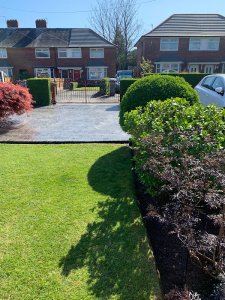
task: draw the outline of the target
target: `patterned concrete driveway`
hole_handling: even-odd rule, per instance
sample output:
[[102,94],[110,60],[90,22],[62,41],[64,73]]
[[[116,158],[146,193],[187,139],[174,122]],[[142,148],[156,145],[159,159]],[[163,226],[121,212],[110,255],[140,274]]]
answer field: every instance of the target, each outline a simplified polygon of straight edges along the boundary
[[128,142],[129,136],[123,131],[119,125],[119,104],[58,104],[54,106],[45,107],[34,109],[34,111],[25,118],[25,123],[21,126],[6,130],[7,129],[0,129],[0,142],[40,142],[104,142]]

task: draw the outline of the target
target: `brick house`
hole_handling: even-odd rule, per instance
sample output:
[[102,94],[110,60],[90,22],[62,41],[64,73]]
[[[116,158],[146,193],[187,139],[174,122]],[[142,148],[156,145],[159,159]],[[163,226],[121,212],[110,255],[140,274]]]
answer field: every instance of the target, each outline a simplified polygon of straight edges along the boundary
[[136,44],[137,50],[137,62],[139,67],[142,57],[149,59],[154,65],[154,71],[158,73],[163,72],[188,72],[217,73],[221,72],[225,73],[225,17],[217,14],[174,14],[150,32],[142,36]]
[[8,76],[12,76],[15,80],[27,74],[31,77],[69,78],[73,80],[85,79],[86,80],[99,80],[104,77],[114,77],[116,73],[116,46],[106,40],[90,29],[86,28],[47,28],[47,24],[46,20],[36,20],[36,28],[18,28],[18,20],[7,20],[7,28],[0,28],[0,70],[4,71]]

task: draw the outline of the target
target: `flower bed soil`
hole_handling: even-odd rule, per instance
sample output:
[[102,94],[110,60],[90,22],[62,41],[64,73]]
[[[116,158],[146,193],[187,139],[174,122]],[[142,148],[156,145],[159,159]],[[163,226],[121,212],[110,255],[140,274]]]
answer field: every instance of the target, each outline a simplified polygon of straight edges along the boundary
[[144,187],[139,182],[135,174],[134,173],[138,203],[144,222],[149,240],[155,257],[156,265],[160,275],[160,281],[162,292],[164,295],[175,289],[181,290],[188,289],[189,291],[193,291],[200,295],[200,298],[194,298],[192,299],[211,300],[225,300],[225,284],[224,277],[219,283],[203,272],[199,267],[192,263],[186,248],[181,242],[173,231],[172,227],[159,220],[156,215],[149,213],[149,207],[157,207],[156,201],[145,193]]

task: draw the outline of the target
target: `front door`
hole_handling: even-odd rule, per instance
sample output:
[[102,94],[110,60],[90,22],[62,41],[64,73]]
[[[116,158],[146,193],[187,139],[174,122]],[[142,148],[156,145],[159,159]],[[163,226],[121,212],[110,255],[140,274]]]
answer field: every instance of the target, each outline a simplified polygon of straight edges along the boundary
[[190,66],[189,64],[189,72],[192,73],[198,73],[199,71],[199,65],[195,64],[191,64]]
[[214,72],[214,65],[205,65],[204,69],[204,73],[210,74]]
[[74,81],[78,81],[79,80],[81,76],[80,75],[80,70],[73,70],[73,79]]

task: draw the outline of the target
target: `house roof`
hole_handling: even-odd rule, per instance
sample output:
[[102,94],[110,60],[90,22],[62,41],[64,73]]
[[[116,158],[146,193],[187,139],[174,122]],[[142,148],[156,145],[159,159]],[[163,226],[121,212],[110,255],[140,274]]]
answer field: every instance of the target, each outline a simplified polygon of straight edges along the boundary
[[217,14],[175,14],[171,16],[158,26],[148,33],[143,36],[146,37],[175,37],[173,36],[182,37],[206,36],[211,36],[215,37],[218,36],[225,36],[225,17],[221,15]]
[[0,28],[0,47],[4,47],[6,48],[11,47],[15,48],[34,47],[105,47],[116,47],[114,45],[103,38],[92,30],[87,28]]

